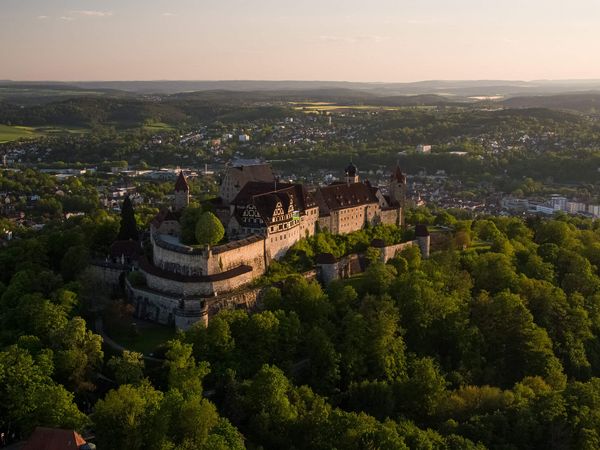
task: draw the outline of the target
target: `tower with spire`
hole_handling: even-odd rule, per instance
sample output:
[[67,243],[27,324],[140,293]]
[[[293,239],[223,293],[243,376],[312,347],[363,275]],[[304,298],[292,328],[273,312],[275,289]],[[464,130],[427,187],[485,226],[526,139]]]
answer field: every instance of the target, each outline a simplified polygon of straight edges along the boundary
[[406,190],[406,177],[398,165],[397,165],[390,179],[390,183],[388,188],[390,199],[394,204],[404,208],[405,204]]
[[189,205],[189,200],[190,196],[189,191],[189,186],[185,176],[181,170],[175,184],[175,192],[174,207],[177,212],[185,208]]

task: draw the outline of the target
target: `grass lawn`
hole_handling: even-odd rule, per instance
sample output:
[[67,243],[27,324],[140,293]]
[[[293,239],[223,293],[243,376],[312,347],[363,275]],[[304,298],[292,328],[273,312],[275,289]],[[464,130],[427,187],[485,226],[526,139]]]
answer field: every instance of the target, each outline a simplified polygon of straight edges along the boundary
[[41,135],[36,132],[35,128],[30,127],[18,126],[12,126],[4,125],[0,124],[0,143],[12,141],[22,138],[30,138],[35,137]]
[[0,143],[8,142],[24,138],[33,138],[56,134],[68,133],[71,134],[80,134],[88,132],[90,131],[88,129],[77,127],[53,126],[53,125],[37,127],[19,126],[0,125]]
[[154,123],[147,124],[142,127],[144,130],[151,131],[167,131],[172,130],[175,128],[174,127],[168,124],[161,122],[152,122]]
[[487,242],[479,240],[474,240],[471,244],[471,246],[465,251],[470,252],[486,252],[490,250],[491,246],[489,242]]
[[141,320],[136,318],[119,318],[121,319],[107,321],[105,325],[105,331],[113,340],[127,349],[136,351],[148,355],[156,350],[158,346],[172,339],[176,336],[176,330],[172,327]]

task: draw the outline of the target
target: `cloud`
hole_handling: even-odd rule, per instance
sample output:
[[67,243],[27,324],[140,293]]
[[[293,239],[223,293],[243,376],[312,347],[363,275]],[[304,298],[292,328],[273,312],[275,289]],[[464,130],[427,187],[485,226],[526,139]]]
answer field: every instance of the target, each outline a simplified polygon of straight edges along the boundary
[[172,17],[177,15],[177,14],[170,12],[166,12],[162,13],[162,16],[167,17]]
[[74,17],[68,16],[63,16],[59,17],[60,20],[69,21],[74,21],[75,19]]
[[49,16],[44,15],[41,15],[37,16],[37,19],[40,20],[44,20],[49,18]]
[[83,16],[88,17],[109,17],[113,15],[112,11],[87,10],[72,10],[74,11],[70,11],[70,14]]

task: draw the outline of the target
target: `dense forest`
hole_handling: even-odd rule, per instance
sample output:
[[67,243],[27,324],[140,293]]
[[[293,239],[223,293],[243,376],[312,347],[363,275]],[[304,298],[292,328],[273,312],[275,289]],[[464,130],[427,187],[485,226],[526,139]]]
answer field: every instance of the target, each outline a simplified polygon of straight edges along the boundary
[[323,287],[298,275],[321,251],[339,255],[363,248],[372,237],[396,241],[407,237],[392,227],[364,231],[340,238],[323,233],[298,243],[282,263],[273,267],[264,282],[268,288],[261,312],[227,311],[165,343],[151,361],[130,350],[119,354],[104,347],[101,337],[90,330],[100,304],[111,310],[124,301],[104,295],[84,269],[93,255],[105,255],[120,226],[116,217],[93,211],[86,216],[48,224],[40,233],[25,232],[0,252],[0,429],[24,438],[38,425],[73,428],[93,433],[99,449],[285,448],[312,449],[433,449],[595,449],[600,445],[600,362],[600,233],[598,222],[562,216],[552,220],[489,217],[459,221],[443,210],[429,216],[412,212],[407,220],[446,224],[452,231],[429,259],[423,259],[416,247],[406,250],[384,265],[371,250],[366,253],[371,262],[364,274]]

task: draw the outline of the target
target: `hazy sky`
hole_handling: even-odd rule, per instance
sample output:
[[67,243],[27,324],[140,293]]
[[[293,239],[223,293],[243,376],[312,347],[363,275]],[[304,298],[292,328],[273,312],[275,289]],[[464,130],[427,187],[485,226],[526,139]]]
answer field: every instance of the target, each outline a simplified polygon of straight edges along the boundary
[[0,79],[37,80],[268,79],[376,81],[413,81],[427,79],[525,79],[600,78],[600,0],[190,0],[0,0]]

